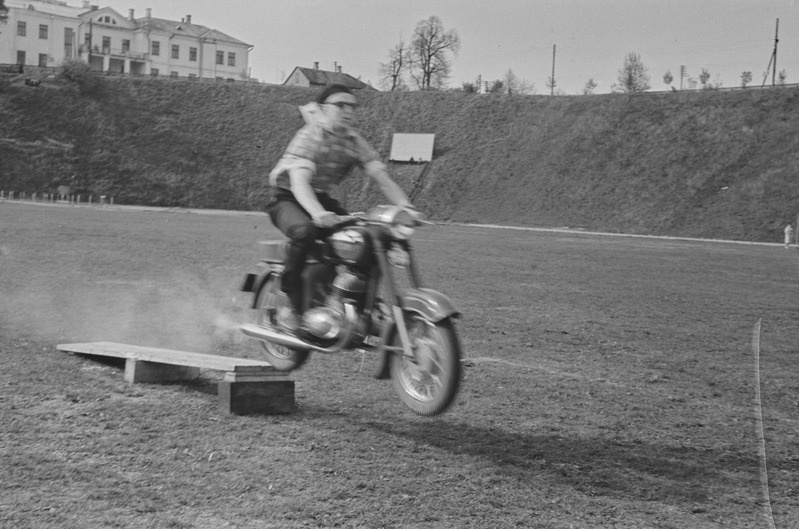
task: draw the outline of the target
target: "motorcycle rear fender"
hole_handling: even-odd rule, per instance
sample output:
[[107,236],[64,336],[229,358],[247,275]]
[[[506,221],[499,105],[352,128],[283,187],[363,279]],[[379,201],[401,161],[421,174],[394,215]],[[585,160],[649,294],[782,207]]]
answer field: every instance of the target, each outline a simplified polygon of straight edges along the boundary
[[240,290],[244,292],[250,292],[254,294],[251,308],[257,308],[257,295],[263,285],[272,273],[276,272],[272,264],[265,261],[261,261],[255,265],[252,270],[245,275],[245,278]]

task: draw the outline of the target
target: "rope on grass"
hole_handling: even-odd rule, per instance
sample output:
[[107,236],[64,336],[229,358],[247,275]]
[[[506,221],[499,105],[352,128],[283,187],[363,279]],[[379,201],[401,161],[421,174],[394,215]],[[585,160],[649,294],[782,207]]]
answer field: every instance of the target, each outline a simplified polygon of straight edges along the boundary
[[767,460],[764,430],[763,425],[762,409],[760,387],[760,342],[761,320],[759,319],[754,326],[752,344],[755,368],[755,402],[756,428],[759,439],[760,476],[762,491],[764,498],[764,507],[770,528],[776,529],[771,506],[768,481]]

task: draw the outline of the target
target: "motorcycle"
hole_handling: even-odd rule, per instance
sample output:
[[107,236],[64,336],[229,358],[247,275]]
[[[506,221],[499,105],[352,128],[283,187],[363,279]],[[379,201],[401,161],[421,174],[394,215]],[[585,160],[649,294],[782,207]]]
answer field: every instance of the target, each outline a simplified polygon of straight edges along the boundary
[[290,371],[304,364],[312,352],[328,354],[357,350],[363,354],[376,354],[375,379],[391,379],[401,401],[418,415],[431,416],[444,412],[452,403],[458,391],[461,377],[461,345],[453,322],[461,315],[448,297],[422,285],[409,240],[417,227],[423,224],[411,210],[398,206],[377,206],[367,213],[344,217],[327,238],[317,241],[317,251],[307,260],[303,275],[303,323],[295,334],[286,332],[276,322],[278,311],[291,302],[279,287],[289,241],[264,241],[266,255],[245,278],[240,290],[254,294],[252,308],[257,311],[257,322],[241,325],[240,330],[247,336],[258,339],[268,362],[280,371]]

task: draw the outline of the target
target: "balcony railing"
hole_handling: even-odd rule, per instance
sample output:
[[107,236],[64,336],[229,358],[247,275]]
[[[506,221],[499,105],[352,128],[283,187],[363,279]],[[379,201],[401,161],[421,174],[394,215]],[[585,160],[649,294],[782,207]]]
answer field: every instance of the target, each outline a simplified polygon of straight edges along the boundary
[[85,53],[90,52],[96,55],[108,55],[117,58],[126,58],[136,60],[147,60],[149,57],[149,53],[143,52],[135,52],[128,49],[105,47],[95,45],[90,48],[86,45],[82,45],[80,48],[81,53]]

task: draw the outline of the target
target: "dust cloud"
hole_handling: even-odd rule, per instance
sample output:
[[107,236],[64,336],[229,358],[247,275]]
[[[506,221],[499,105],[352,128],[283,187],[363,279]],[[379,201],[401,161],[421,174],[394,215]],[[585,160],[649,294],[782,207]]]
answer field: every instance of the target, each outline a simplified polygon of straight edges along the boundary
[[210,353],[242,344],[245,338],[236,328],[252,318],[248,303],[251,299],[232,284],[213,287],[205,278],[176,273],[172,277],[135,281],[100,280],[90,283],[78,284],[61,281],[54,277],[12,285],[4,284],[0,292],[0,328],[7,339],[34,339],[62,343],[109,341],[138,345]]

